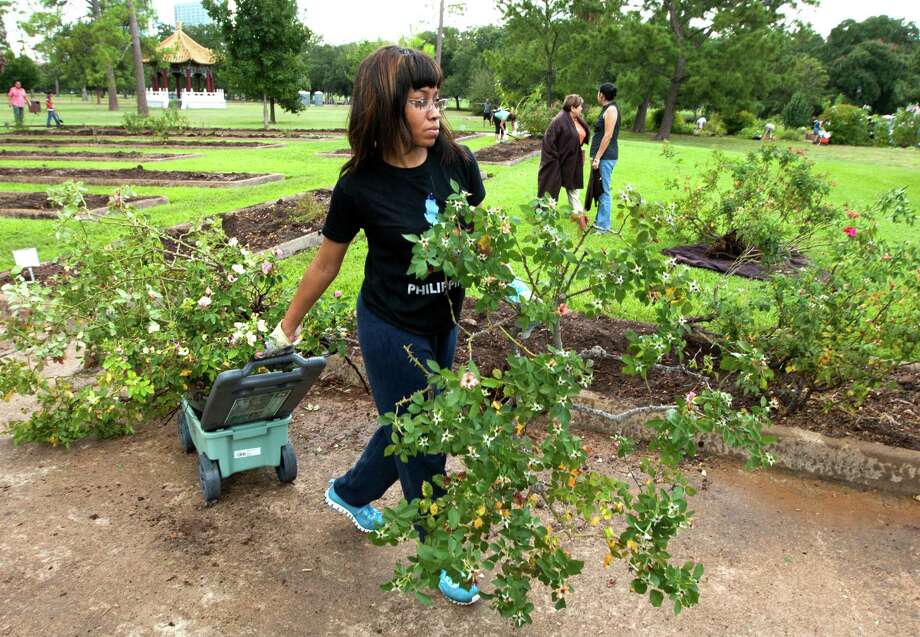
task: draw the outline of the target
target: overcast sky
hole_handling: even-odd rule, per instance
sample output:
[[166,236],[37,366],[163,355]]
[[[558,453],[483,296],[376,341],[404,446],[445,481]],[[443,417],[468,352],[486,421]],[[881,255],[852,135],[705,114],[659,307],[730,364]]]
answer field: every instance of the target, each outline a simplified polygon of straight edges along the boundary
[[[397,40],[401,36],[437,27],[437,0],[298,0],[307,25],[327,43],[336,44],[365,39]],[[798,10],[796,17],[812,24],[815,29],[824,36],[842,20],[850,18],[860,21],[871,16],[884,14],[920,24],[920,0],[824,0],[819,8],[808,7]],[[447,25],[463,29],[472,25],[495,24],[500,23],[500,14],[493,0],[448,0],[448,4],[464,4],[466,9],[463,15],[449,15],[444,19]],[[174,20],[174,5],[184,0],[152,0],[162,22],[171,24]],[[15,25],[18,15],[9,15],[7,19],[11,44],[19,51],[20,37]],[[73,2],[77,10],[82,11],[83,3]],[[20,2],[19,8],[26,9],[28,2]]]

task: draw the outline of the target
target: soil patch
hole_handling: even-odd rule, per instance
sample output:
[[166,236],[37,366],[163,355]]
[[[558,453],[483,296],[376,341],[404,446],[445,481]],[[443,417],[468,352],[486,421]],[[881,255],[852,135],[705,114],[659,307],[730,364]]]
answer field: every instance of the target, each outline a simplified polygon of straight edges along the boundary
[[0,167],[0,181],[7,181],[33,183],[58,183],[70,179],[78,180],[92,184],[117,184],[130,183],[140,185],[175,185],[214,186],[212,187],[247,185],[282,180],[284,175],[257,173],[221,173],[186,171],[148,171],[139,165],[133,168],[109,169],[75,169],[39,167],[35,168],[18,168]]
[[[906,368],[892,377],[887,385],[873,392],[859,409],[852,412],[841,408],[835,394],[817,395],[802,410],[789,416],[775,419],[776,424],[818,432],[833,437],[848,437],[920,451],[920,365]],[[654,325],[605,317],[590,319],[575,312],[561,319],[564,346],[594,360],[594,376],[591,390],[622,403],[640,405],[672,404],[675,397],[703,387],[699,380],[677,371],[652,370],[647,380],[622,374],[622,365],[617,358],[628,352],[627,331],[643,334],[654,332]],[[473,358],[482,373],[487,374],[494,368],[503,369],[505,359],[511,351],[511,346],[502,335],[485,334],[476,338],[473,343]],[[463,328],[473,333],[486,327],[486,317],[475,313],[472,299],[466,299]],[[543,348],[550,340],[550,334],[543,329],[535,331],[524,343],[526,347]],[[465,363],[464,336],[461,332],[455,364]],[[511,316],[511,310],[504,306],[489,318],[494,322]],[[685,353],[688,358],[705,354],[697,344],[691,344]]]
[[206,148],[267,148],[278,147],[281,145],[254,141],[187,140],[173,139],[162,141],[152,141],[105,139],[98,138],[65,140],[61,139],[33,138],[24,137],[20,139],[8,136],[0,136],[0,142],[13,145],[33,145],[41,147],[54,148],[65,146],[92,145],[110,145],[134,147],[183,147]]
[[198,156],[187,154],[144,153],[133,151],[118,151],[97,153],[73,152],[47,152],[28,150],[0,150],[0,160],[9,159],[44,160],[84,160],[117,161],[139,160],[146,161],[157,161],[192,158]]
[[266,249],[318,230],[322,227],[331,201],[331,190],[318,189],[297,198],[280,199],[274,202],[254,206],[224,215],[222,219],[222,227],[227,237],[236,237],[243,244],[252,250]]
[[[287,138],[321,138],[333,135],[341,135],[346,133],[346,129],[273,129],[267,130],[259,129],[203,128],[191,128],[175,132],[172,136],[191,138],[203,137],[210,138],[273,138],[280,137]],[[65,127],[60,129],[24,129],[20,131],[11,131],[12,135],[54,135],[151,137],[152,133],[148,131],[136,132],[129,131],[123,127],[89,127],[69,128]]]
[[[35,218],[55,218],[60,208],[51,202],[45,192],[0,192],[0,216]],[[87,211],[97,213],[103,213],[108,205],[109,195],[84,194],[83,198]],[[169,202],[163,197],[146,195],[138,197],[129,198],[125,201],[137,208],[144,208]]]
[[542,147],[542,140],[533,138],[527,138],[510,142],[497,144],[483,148],[474,152],[478,162],[500,163],[521,161],[539,152]]
[[[59,275],[66,275],[65,267],[55,262],[44,263],[37,267],[32,268],[32,272],[36,281],[44,285],[53,283],[53,280]],[[0,272],[0,286],[9,283],[16,283],[19,277],[15,277],[9,272]],[[28,270],[24,270],[20,276],[27,281],[30,280]]]

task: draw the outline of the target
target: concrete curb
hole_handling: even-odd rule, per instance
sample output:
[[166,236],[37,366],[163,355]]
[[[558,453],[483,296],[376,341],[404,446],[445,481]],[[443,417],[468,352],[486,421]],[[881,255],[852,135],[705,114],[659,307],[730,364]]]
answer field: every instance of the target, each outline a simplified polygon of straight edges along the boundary
[[[4,208],[0,208],[0,217],[43,219],[54,219],[58,217],[58,211],[48,211],[28,209]],[[133,208],[140,209],[148,208],[169,203],[168,198],[161,196],[147,197],[135,201],[131,201],[130,204]],[[105,205],[97,208],[88,210],[87,212],[77,216],[80,218],[86,218],[92,215],[104,215],[108,213],[108,209]]]
[[94,185],[109,185],[118,186],[127,184],[141,186],[229,188],[259,185],[285,179],[284,174],[270,173],[230,182],[214,182],[202,180],[189,180],[185,181],[166,179],[123,178],[124,179],[86,176],[52,176],[0,175],[0,183],[10,182],[17,183],[57,184],[71,179]]
[[[512,166],[538,156],[541,154],[541,150],[534,150],[524,156],[511,160],[497,162],[495,161],[479,160],[477,156],[477,162],[481,165],[511,166]],[[489,146],[484,148],[490,148]]]
[[[833,438],[814,432],[775,424],[767,433],[778,439],[768,449],[776,459],[775,466],[818,478],[839,481],[898,494],[915,496],[920,493],[920,451],[893,447],[882,444],[847,438]],[[575,419],[577,425],[596,432],[608,434],[617,433],[645,442],[654,438],[654,431],[645,425],[649,420],[663,416],[668,408],[654,407],[632,412],[617,423],[590,412],[596,410],[617,414],[630,411],[634,406],[614,401],[594,392],[582,391],[575,408],[580,412]],[[696,443],[702,454],[740,458],[741,454],[727,446],[719,437],[709,434],[700,437]]]
[[145,163],[197,158],[203,157],[198,154],[174,154],[163,157],[136,157],[128,158],[115,156],[104,153],[83,154],[78,156],[70,155],[63,153],[38,153],[33,155],[9,157],[0,153],[0,161],[26,160],[27,161],[90,161],[97,160],[115,162]]

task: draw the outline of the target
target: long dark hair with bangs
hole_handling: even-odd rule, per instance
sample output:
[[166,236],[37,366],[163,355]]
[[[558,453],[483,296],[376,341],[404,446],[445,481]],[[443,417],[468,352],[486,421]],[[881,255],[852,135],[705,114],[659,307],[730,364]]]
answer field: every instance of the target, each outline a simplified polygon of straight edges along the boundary
[[[365,58],[358,67],[355,79],[348,125],[348,137],[353,156],[341,169],[342,175],[356,171],[372,160],[400,155],[412,149],[412,134],[404,117],[409,91],[430,87],[440,88],[443,78],[439,65],[429,56],[417,50],[386,45]],[[436,142],[440,147],[443,160],[447,162],[466,157],[454,140],[453,135],[446,122],[442,117],[439,136]]]

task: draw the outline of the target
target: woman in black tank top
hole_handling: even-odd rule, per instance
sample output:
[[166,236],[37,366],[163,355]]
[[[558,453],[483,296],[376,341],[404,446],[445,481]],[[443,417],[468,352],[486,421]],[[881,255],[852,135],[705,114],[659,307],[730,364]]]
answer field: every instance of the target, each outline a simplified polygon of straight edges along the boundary
[[602,187],[602,191],[598,199],[598,210],[595,222],[596,228],[600,231],[609,231],[611,223],[611,178],[614,167],[618,159],[618,136],[620,127],[619,112],[614,100],[617,94],[617,89],[612,83],[604,83],[599,88],[597,96],[598,103],[603,107],[600,115],[595,124],[591,147],[592,169],[599,170]]

